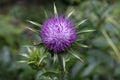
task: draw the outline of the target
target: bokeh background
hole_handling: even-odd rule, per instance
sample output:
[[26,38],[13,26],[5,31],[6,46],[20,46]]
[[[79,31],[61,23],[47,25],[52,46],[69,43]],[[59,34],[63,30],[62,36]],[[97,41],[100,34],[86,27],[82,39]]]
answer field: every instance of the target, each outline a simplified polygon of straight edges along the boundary
[[40,79],[39,79],[40,71],[36,71],[26,64],[21,64],[16,61],[22,60],[20,55],[18,55],[26,51],[23,46],[24,45],[31,45],[35,42],[39,42],[39,36],[36,36],[34,32],[25,27],[35,27],[26,21],[31,20],[36,22],[41,23],[45,20],[45,16],[44,9],[50,17],[53,13],[53,3],[55,2],[57,7],[60,14],[67,14],[73,10],[75,11],[71,17],[71,18],[75,24],[76,23],[85,19],[88,19],[85,23],[80,26],[81,31],[82,30],[89,29],[97,30],[96,31],[91,33],[87,33],[81,36],[83,40],[84,41],[80,44],[84,44],[88,46],[88,47],[84,46],[79,48],[81,49],[80,50],[79,54],[83,55],[83,58],[84,62],[80,62],[79,60],[73,58],[70,62],[65,65],[70,68],[69,69],[68,74],[69,76],[67,80],[120,80],[120,0],[55,0],[57,1],[51,0],[0,0],[0,80],[42,80]]

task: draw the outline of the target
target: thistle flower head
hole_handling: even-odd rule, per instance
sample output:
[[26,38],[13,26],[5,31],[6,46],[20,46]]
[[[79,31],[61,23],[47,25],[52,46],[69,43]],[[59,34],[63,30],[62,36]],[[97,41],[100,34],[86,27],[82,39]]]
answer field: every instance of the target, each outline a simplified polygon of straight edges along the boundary
[[[64,53],[69,53],[76,58],[82,61],[83,61],[80,56],[79,53],[79,49],[80,45],[82,47],[87,47],[87,46],[80,43],[79,42],[81,41],[80,37],[77,37],[77,41],[76,38],[76,36],[82,35],[80,34],[85,33],[92,32],[95,30],[85,30],[79,31],[80,28],[78,27],[82,24],[88,20],[86,19],[84,20],[79,22],[78,24],[74,26],[70,20],[69,17],[72,15],[73,11],[69,13],[66,17],[60,16],[58,16],[57,8],[56,7],[54,3],[54,15],[56,16],[49,18],[48,17],[48,16],[46,12],[44,13],[46,14],[45,17],[48,18],[42,25],[38,23],[31,21],[28,20],[28,22],[29,22],[40,28],[40,35],[41,39],[39,44],[34,44],[36,46],[28,46],[25,48],[27,48],[29,53],[30,53],[29,55],[25,54],[22,54],[23,57],[26,57],[26,60],[24,61],[19,61],[22,62],[27,62],[27,64],[28,64],[33,68],[37,70],[41,69],[41,67],[45,67],[47,64],[47,60],[50,58],[47,56],[51,55],[48,53],[52,53],[50,51],[48,51],[48,49],[51,50],[53,51],[53,53],[58,53],[64,51],[66,52]],[[64,71],[66,72],[65,66],[66,62],[66,60],[70,59],[70,57],[64,57],[60,54],[61,55],[55,54],[54,57],[53,61],[54,63],[57,59],[55,58],[58,58],[59,61],[62,66]],[[29,29],[35,32],[39,35],[38,28],[37,29],[33,28],[34,29],[30,28]],[[38,50],[37,48],[39,47],[35,47],[37,46],[41,46]],[[70,48],[70,49],[66,51],[64,50],[67,49],[69,48]],[[42,45],[43,43],[45,46],[44,48]],[[73,45],[70,47],[70,46],[73,42]],[[46,55],[43,54],[46,53]],[[49,48],[47,49],[45,48]],[[79,54],[76,54],[77,53]],[[56,56],[57,55],[59,56]]]
[[76,34],[75,29],[71,21],[68,19],[62,16],[58,17],[60,16],[56,16],[51,18],[50,18],[46,20],[43,24],[41,28],[41,35],[42,41],[45,45],[45,46],[51,50],[56,51],[54,52],[59,52],[63,51],[68,48],[69,48],[72,42],[74,42],[74,41],[76,38]]

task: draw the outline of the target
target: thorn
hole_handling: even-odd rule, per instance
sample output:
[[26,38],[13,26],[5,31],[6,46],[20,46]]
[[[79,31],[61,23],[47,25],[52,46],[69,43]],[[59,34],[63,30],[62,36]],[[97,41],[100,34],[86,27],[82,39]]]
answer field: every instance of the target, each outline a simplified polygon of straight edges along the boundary
[[54,4],[54,15],[58,16],[57,8],[56,7],[55,2]]
[[68,19],[74,12],[74,10],[72,10],[67,16]]
[[79,32],[78,31],[77,35],[84,33],[93,32],[96,30],[84,30]]
[[44,10],[45,18],[48,18],[48,14],[47,14],[46,10]]
[[88,19],[86,19],[81,21],[75,26],[77,27],[86,22]]
[[39,27],[43,26],[42,25],[38,23],[28,20],[26,21],[28,22]]

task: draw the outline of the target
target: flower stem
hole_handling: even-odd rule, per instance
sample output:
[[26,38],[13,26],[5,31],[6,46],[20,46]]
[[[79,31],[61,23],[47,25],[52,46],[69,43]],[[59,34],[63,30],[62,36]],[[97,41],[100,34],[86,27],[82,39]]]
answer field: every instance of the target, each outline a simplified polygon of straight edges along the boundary
[[65,75],[63,67],[63,63],[62,59],[63,61],[62,56],[61,54],[56,55],[58,56],[58,60],[60,65],[60,80],[64,80],[64,75]]

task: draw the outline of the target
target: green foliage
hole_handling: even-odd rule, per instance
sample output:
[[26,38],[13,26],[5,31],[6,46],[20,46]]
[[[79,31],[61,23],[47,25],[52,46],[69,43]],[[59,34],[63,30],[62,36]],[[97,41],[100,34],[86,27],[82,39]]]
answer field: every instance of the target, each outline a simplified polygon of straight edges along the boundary
[[15,39],[13,38],[17,36],[16,35],[20,34],[23,30],[22,24],[20,23],[15,19],[11,16],[4,16],[0,15],[0,20],[1,18],[0,25],[0,44],[1,42],[0,46],[2,46],[6,44],[7,45],[12,45],[10,46],[14,45],[17,39]]
[[43,68],[44,67],[45,67],[47,55],[46,50],[42,48],[28,47],[27,45],[27,47],[29,54],[22,54],[20,55],[26,58],[26,60],[25,61],[21,61],[19,62],[24,62],[31,66],[33,69],[39,70]]
[[[112,13],[116,7],[105,2],[106,3],[102,3],[98,1],[86,1],[79,6],[76,6],[80,8],[72,7],[67,9],[67,11],[71,10],[71,8],[75,10],[73,11],[77,11],[71,15],[76,18],[76,23],[81,17],[81,19],[88,18],[88,22],[87,20],[86,24],[82,24],[80,29],[78,29],[78,31],[82,31],[80,30],[83,29],[89,28],[87,29],[93,28],[96,30],[95,32],[87,34],[83,36],[79,36],[83,38],[83,40],[82,44],[87,44],[88,48],[89,49],[80,49],[79,55],[81,53],[85,55],[86,60],[83,60],[86,62],[80,63],[76,62],[76,64],[73,64],[71,71],[71,77],[67,80],[110,80],[112,79],[119,80],[120,78],[119,76],[115,76],[116,72],[115,68],[119,66],[120,68],[119,61],[120,61],[119,56],[120,58],[119,39],[120,39],[119,34],[120,30],[119,25],[119,20],[116,21],[116,15],[113,15]],[[105,32],[101,31],[104,30],[105,30]],[[84,37],[87,36],[87,38]]]
[[[21,37],[22,39],[21,33],[23,32],[24,28],[23,23],[22,23],[18,20],[13,17],[14,16],[4,15],[0,15],[0,20],[1,18],[0,25],[0,80],[14,80],[14,79],[18,80],[19,77],[19,80],[25,80],[27,79],[32,80],[33,76],[35,73],[35,72],[31,70],[28,66],[24,64],[25,65],[19,65],[17,62],[18,59],[19,61],[19,57],[18,53],[20,50],[20,46],[22,43]],[[27,77],[30,76],[32,77]]]

